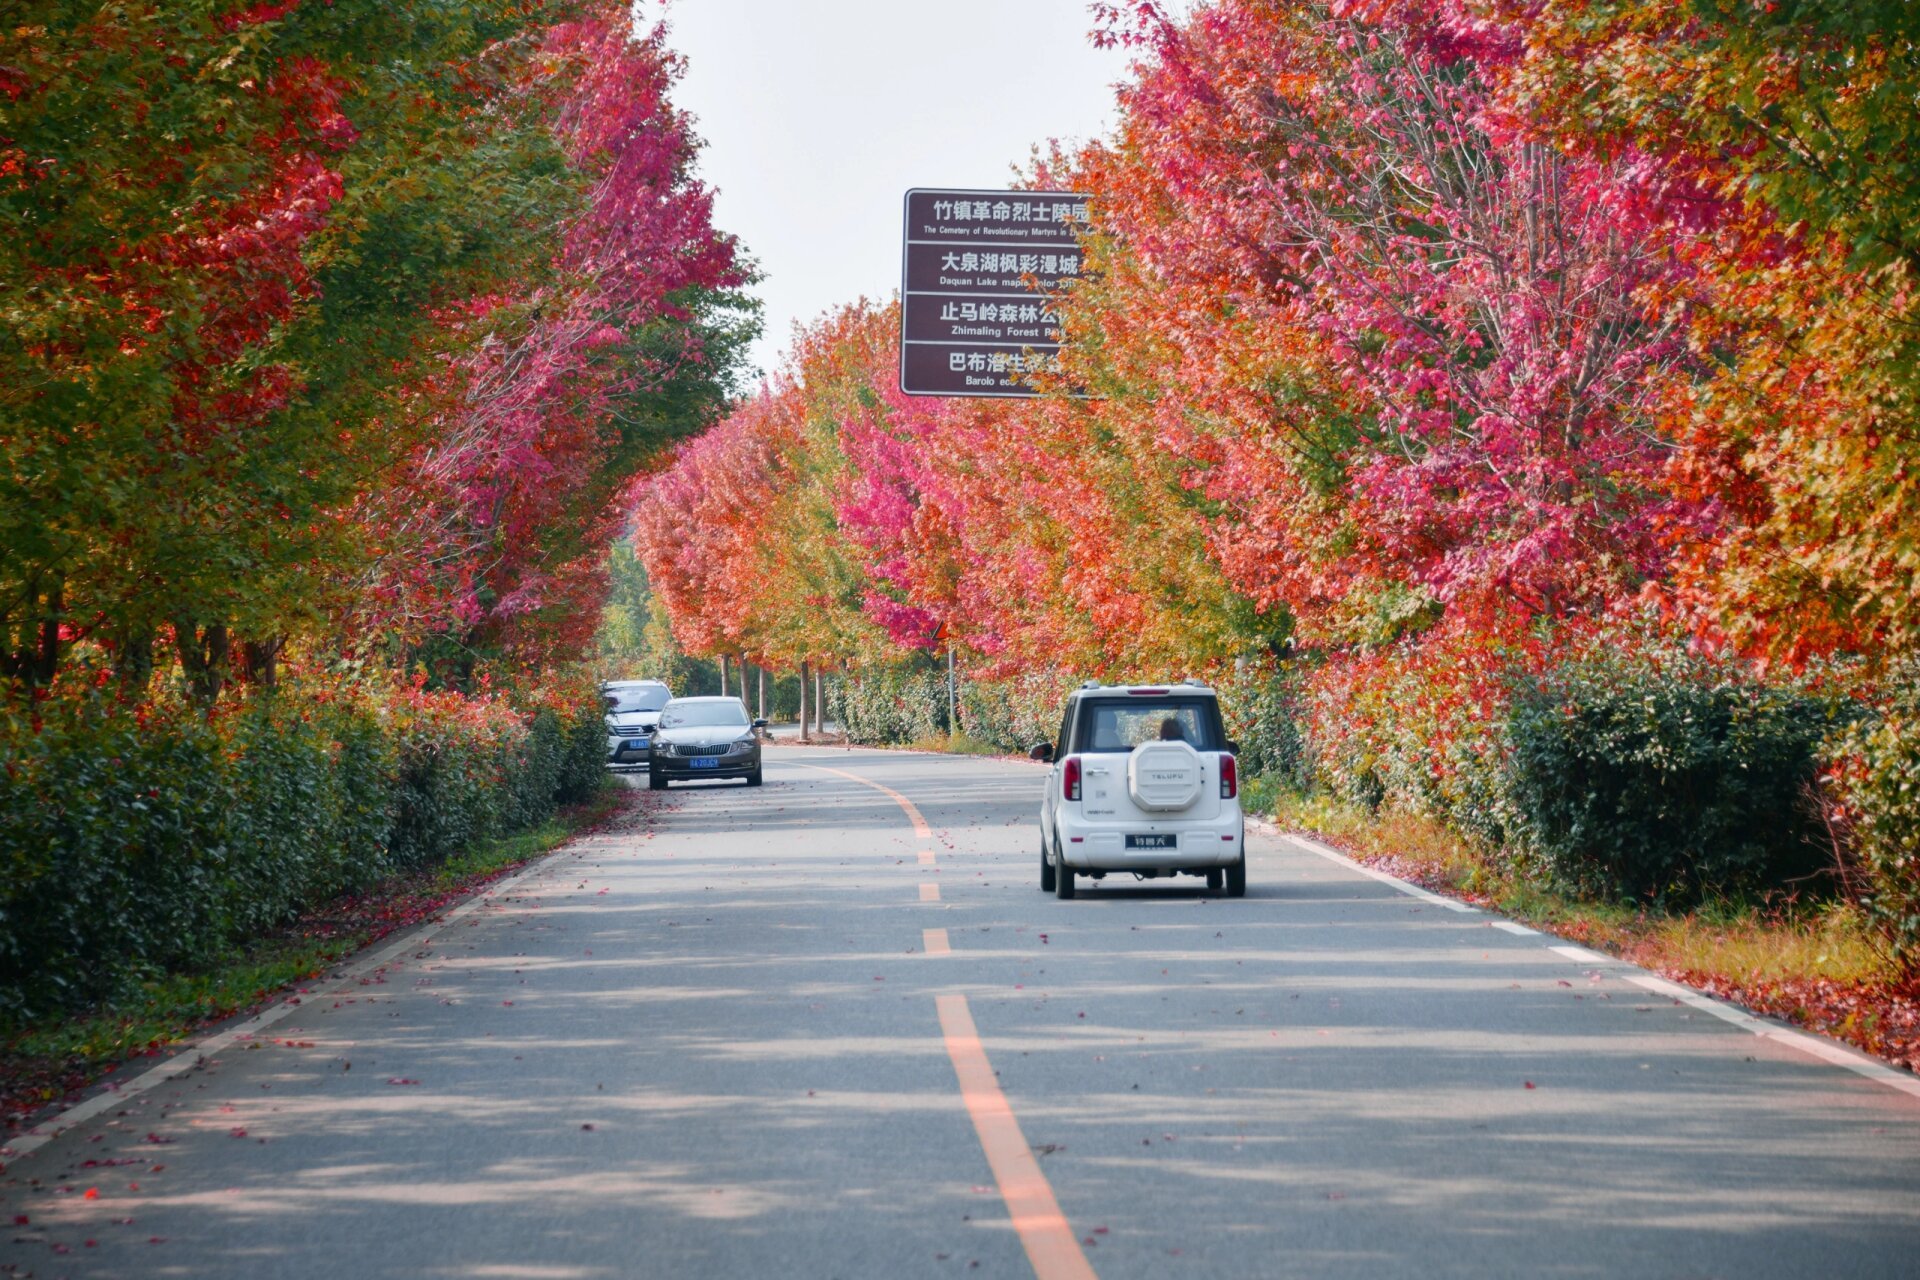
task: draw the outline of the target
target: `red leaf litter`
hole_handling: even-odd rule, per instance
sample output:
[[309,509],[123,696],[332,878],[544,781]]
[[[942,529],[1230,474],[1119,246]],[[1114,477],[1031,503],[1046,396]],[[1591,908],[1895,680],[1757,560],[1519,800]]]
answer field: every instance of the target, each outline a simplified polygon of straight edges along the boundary
[[1908,1071],[1920,1072],[1920,986],[1902,989],[1817,979],[1787,980],[1741,980],[1693,972],[1664,972],[1664,976],[1693,986],[1712,996],[1847,1042]]

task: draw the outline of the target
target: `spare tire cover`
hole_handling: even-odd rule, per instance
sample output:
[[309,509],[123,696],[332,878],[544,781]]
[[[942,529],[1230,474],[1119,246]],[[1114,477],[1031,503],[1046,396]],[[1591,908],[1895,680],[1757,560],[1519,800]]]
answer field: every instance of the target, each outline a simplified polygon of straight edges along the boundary
[[1202,761],[1196,751],[1184,741],[1153,741],[1137,746],[1129,756],[1127,774],[1129,794],[1135,805],[1144,810],[1166,812],[1185,810],[1200,797],[1203,775]]

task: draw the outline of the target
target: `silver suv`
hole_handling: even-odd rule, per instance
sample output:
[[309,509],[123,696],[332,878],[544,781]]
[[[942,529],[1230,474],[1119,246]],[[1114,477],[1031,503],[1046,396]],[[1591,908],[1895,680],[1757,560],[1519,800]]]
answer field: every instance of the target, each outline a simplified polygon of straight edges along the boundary
[[1194,874],[1229,897],[1243,897],[1246,885],[1244,822],[1238,799],[1237,745],[1226,739],[1216,692],[1197,680],[1162,686],[1104,686],[1092,681],[1069,695],[1057,741],[1033,746],[1030,757],[1052,765],[1041,813],[1041,888],[1064,899],[1074,897],[1076,876],[1102,879],[1110,873],[1130,873],[1141,878]]

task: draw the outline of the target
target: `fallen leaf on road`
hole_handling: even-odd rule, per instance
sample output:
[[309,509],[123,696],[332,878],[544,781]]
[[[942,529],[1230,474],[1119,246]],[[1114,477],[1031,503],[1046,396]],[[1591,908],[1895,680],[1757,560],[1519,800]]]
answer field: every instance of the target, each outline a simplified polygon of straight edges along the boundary
[[418,1079],[394,1077],[387,1080],[388,1085],[401,1086],[413,1086],[421,1083]]
[[1537,1087],[1533,1081],[1524,1081],[1524,1088],[1528,1090],[1533,1090]]

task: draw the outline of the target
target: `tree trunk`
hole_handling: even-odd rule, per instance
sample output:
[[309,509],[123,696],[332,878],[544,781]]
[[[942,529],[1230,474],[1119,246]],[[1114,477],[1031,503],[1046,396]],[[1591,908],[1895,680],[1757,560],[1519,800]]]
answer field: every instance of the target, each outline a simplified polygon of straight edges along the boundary
[[764,665],[760,665],[756,668],[757,690],[757,718],[767,719],[766,684],[766,670]]
[[59,669],[61,653],[60,630],[63,611],[64,579],[55,578],[51,587],[43,592],[35,585],[28,589],[28,615],[17,629],[9,625],[5,634],[5,651],[0,653],[0,667],[8,678],[30,687],[44,687],[51,684]]
[[720,685],[719,694],[723,697],[728,695],[728,656],[722,653],[718,658]]
[[33,675],[36,683],[43,687],[51,685],[58,671],[60,659],[60,640],[59,633],[64,604],[64,581],[57,578],[46,596],[46,608],[39,627],[39,643]]
[[197,628],[191,620],[176,618],[174,622],[176,651],[185,674],[190,694],[204,706],[211,706],[218,698],[223,688],[228,666],[230,640],[228,628],[224,623],[213,623],[202,629]]
[[151,681],[154,665],[154,651],[155,633],[152,627],[143,625],[134,627],[124,632],[115,642],[115,675],[124,692],[137,698],[144,695]]
[[242,653],[244,676],[248,683],[268,688],[275,687],[277,683],[277,658],[284,645],[284,636],[265,641],[248,641],[244,643]]
[[808,741],[808,689],[809,667],[807,662],[803,660],[800,665],[799,694],[799,715],[800,741],[804,742]]
[[814,683],[814,708],[816,723],[816,729],[821,736],[825,736],[823,671],[821,667],[816,664],[813,675]]

